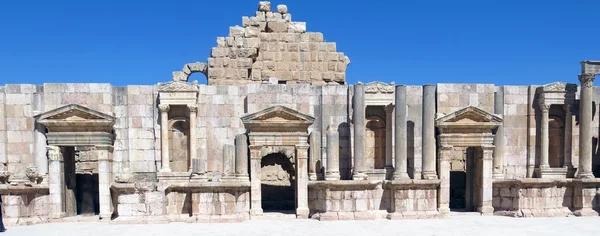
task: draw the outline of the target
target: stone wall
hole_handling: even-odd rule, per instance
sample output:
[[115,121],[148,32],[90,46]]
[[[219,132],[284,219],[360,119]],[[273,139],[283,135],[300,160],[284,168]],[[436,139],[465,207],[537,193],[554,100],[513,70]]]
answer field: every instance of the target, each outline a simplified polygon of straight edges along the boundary
[[309,209],[311,210],[312,218],[317,218],[321,220],[344,220],[385,218],[390,207],[390,191],[385,192],[380,181],[345,181],[336,181],[314,182],[309,185]]
[[[49,203],[50,199],[49,195],[48,188],[31,188],[25,189],[21,187],[5,186],[0,185],[0,196],[2,199],[2,215],[5,219],[5,223],[13,224],[18,222],[11,222],[22,218],[45,218],[49,215],[50,211]],[[12,218],[15,220],[6,220]]]
[[526,86],[502,86],[495,89],[503,93],[504,99],[504,110],[503,119],[505,143],[504,152],[504,174],[505,178],[522,178],[526,177],[527,170],[528,142],[528,122],[527,115],[529,111],[530,103],[528,100],[528,92],[529,88]]
[[350,61],[347,56],[336,51],[336,44],[332,42],[325,42],[323,34],[318,32],[306,32],[306,22],[293,22],[286,5],[277,5],[277,12],[272,12],[270,2],[261,2],[255,16],[242,18],[242,26],[230,26],[228,37],[217,37],[217,47],[212,48],[207,71],[208,83],[212,85],[235,85],[268,81],[272,78],[285,83],[300,83],[323,84],[328,83],[345,84],[345,74],[346,68]]

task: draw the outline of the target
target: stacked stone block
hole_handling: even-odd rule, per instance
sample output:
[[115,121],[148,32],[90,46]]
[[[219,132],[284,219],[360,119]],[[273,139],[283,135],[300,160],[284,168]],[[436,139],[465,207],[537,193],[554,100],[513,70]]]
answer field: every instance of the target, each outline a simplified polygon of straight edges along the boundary
[[437,84],[437,113],[448,114],[468,106],[474,106],[493,114],[494,112],[494,96],[495,86],[492,84]]
[[33,130],[34,126],[33,111],[32,107],[33,99],[33,94],[37,92],[38,86],[26,84],[21,85],[17,84],[9,84],[5,86],[4,102],[5,140],[5,162],[6,168],[11,174],[11,179],[16,182],[26,180],[25,174],[27,167],[34,164],[34,135]]
[[527,169],[522,167],[527,165],[527,148],[528,142],[527,138],[528,134],[528,121],[527,117],[529,104],[528,97],[528,86],[503,86],[504,94],[504,115],[503,113],[505,143],[504,150],[504,164],[505,178],[525,178]]
[[345,84],[345,75],[346,67],[350,62],[347,56],[336,51],[336,43],[324,41],[322,33],[314,32],[306,32],[306,22],[292,22],[291,14],[287,12],[287,6],[279,5],[276,12],[271,12],[270,2],[261,2],[255,16],[242,18],[242,26],[235,25],[230,28],[228,37],[217,37],[217,47],[212,48],[210,57],[208,61],[208,80],[210,85],[227,85],[257,83],[274,79],[290,84],[295,83],[301,83],[324,84],[328,83]]
[[160,152],[156,151],[160,144],[160,128],[158,124],[158,111],[156,101],[157,93],[154,86],[126,86],[127,112],[128,142],[128,160],[129,168],[134,172],[155,172],[157,163],[160,163]]

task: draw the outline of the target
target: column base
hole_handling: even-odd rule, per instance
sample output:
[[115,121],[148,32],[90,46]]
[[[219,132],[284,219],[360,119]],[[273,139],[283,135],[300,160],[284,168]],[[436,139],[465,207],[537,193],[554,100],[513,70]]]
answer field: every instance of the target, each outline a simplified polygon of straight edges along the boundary
[[309,214],[310,210],[307,208],[297,208],[296,211],[296,217],[299,219],[308,219]]
[[364,173],[355,173],[354,175],[353,173],[352,179],[355,180],[366,180],[368,179],[368,175]]
[[448,207],[440,207],[438,210],[441,215],[449,215],[450,213],[450,208]]
[[261,207],[260,209],[250,209],[250,215],[253,216],[259,216],[263,215],[263,211]]
[[438,177],[436,173],[434,172],[424,172],[426,171],[422,172],[422,179],[429,180],[438,179]]
[[504,174],[502,173],[493,173],[492,176],[493,179],[502,179],[504,178]]
[[405,173],[394,173],[393,176],[393,180],[408,179],[410,178],[407,172],[403,172]]
[[493,215],[494,209],[492,206],[481,206],[483,207],[478,207],[477,211],[481,213],[482,215],[489,216]]
[[169,168],[163,168],[158,172],[171,172],[173,171]]
[[109,221],[112,217],[112,213],[107,213],[105,214],[101,213],[100,215],[99,213],[99,218],[102,219],[109,219]]
[[594,178],[596,177],[592,174],[594,173],[588,172],[590,173],[577,173],[576,177],[580,179],[583,179]]
[[332,173],[327,173],[325,177],[325,180],[340,180],[341,177],[339,173],[335,173],[336,172]]

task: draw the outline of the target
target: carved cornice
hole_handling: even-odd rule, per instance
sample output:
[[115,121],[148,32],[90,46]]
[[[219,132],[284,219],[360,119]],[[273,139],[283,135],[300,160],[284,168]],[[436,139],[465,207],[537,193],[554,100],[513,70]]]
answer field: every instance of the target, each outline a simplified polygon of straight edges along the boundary
[[163,83],[159,83],[158,88],[159,92],[197,92],[198,90],[198,84],[196,83],[190,83],[182,81],[172,81],[174,82]]
[[168,112],[170,110],[170,106],[167,104],[159,104],[158,106],[160,111],[163,112]]
[[583,73],[585,74],[581,74],[578,76],[582,87],[585,88],[589,88],[593,87],[593,83],[595,78],[595,75],[593,74],[587,74]]
[[376,81],[374,82],[372,82],[365,85],[365,93],[394,93],[395,88],[393,84],[387,84],[382,82]]
[[543,92],[564,92],[573,93],[577,91],[577,85],[564,82],[555,82],[543,86],[542,89]]

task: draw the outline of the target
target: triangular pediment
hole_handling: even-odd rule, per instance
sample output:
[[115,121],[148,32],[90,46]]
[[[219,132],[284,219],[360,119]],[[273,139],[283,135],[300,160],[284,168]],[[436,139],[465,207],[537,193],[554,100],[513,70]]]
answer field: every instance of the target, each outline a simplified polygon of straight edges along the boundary
[[274,106],[260,111],[255,113],[249,114],[241,118],[244,123],[251,122],[293,122],[310,122],[310,123],[314,122],[314,117],[299,112],[290,108],[283,106],[277,105],[279,106]]
[[394,93],[395,88],[395,84],[393,83],[389,84],[382,82],[378,81],[374,81],[374,82],[367,83],[365,86],[365,93]]
[[502,122],[502,118],[494,114],[492,114],[476,107],[468,106],[439,118],[436,120],[436,124],[439,125],[450,123],[464,124],[471,123],[498,123],[498,124]]
[[577,90],[577,85],[564,82],[554,82],[542,86],[541,88],[542,92],[576,92]]
[[80,123],[84,122],[89,124],[94,123],[104,125],[109,124],[113,124],[115,120],[115,117],[91,109],[80,105],[75,104],[71,104],[61,107],[57,108],[41,114],[37,115],[34,117],[37,121],[37,122],[45,125],[54,124],[56,125],[65,124],[65,125],[70,124]]

